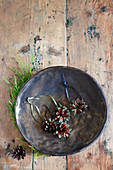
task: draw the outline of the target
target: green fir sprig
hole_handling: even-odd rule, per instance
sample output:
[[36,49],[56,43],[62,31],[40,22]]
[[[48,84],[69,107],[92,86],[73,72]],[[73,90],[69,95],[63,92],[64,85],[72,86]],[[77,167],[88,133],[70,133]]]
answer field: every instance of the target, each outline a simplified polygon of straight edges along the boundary
[[[25,67],[24,65],[18,57],[17,60],[18,58],[19,67],[21,71],[21,73],[15,66],[14,68],[10,67],[10,69],[14,71],[15,74],[13,78],[13,81],[11,82],[5,79],[7,78],[3,77],[4,81],[11,86],[8,88],[8,92],[10,100],[4,105],[8,108],[9,112],[10,113],[12,118],[9,120],[12,120],[15,127],[18,129],[16,122],[14,111],[14,107],[17,96],[21,88],[27,80],[31,77],[33,65],[32,62],[33,64],[33,57],[30,63],[29,65],[28,63],[28,68],[29,68],[28,70],[26,65]],[[34,146],[29,145],[30,148],[36,152],[36,154],[33,154],[39,156],[45,155],[39,151],[33,147]],[[26,142],[26,141],[23,137],[21,138],[16,138],[21,141]]]
[[18,60],[20,70],[24,73],[22,73],[19,71],[18,70],[15,66],[15,68],[10,67],[10,69],[14,71],[15,74],[12,82],[8,81],[4,76],[3,78],[6,83],[10,85],[9,89],[8,87],[8,92],[10,100],[6,103],[8,104],[5,104],[8,109],[10,113],[12,118],[11,119],[13,122],[14,126],[18,129],[16,123],[16,121],[14,113],[14,107],[17,96],[20,90],[20,89],[27,80],[31,77],[31,73],[33,65],[32,64],[32,59],[30,65],[28,64],[29,69],[27,72],[27,66],[24,66],[22,62],[21,62],[19,58],[17,58]]
[[32,150],[36,152],[36,153],[33,154],[36,156],[40,156],[44,155],[45,156],[49,156],[47,155],[42,153],[33,147],[34,146],[29,145],[29,146]]

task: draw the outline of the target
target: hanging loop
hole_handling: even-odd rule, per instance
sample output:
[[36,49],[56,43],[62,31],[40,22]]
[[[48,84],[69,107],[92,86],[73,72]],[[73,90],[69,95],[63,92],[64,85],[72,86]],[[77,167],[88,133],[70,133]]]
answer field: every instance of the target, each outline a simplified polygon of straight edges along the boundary
[[78,91],[73,87],[69,86],[66,82],[65,78],[64,73],[62,73],[63,83],[65,87],[66,95],[66,96],[69,101],[69,95],[68,88],[70,88],[74,90],[79,96],[80,99],[82,99],[82,98]]

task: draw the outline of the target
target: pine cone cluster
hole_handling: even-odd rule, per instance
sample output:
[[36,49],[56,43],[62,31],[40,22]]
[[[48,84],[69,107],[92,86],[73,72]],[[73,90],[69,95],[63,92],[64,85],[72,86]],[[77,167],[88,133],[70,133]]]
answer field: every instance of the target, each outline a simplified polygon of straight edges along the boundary
[[66,137],[64,138],[69,137],[70,133],[73,130],[70,127],[70,125],[68,123],[70,119],[71,114],[72,112],[74,116],[81,115],[83,115],[86,111],[88,106],[86,105],[84,101],[78,98],[75,101],[74,99],[70,105],[70,106],[69,110],[67,107],[60,104],[60,106],[55,110],[53,115],[55,115],[51,118],[45,119],[42,124],[42,127],[44,130],[52,133],[60,138],[64,137]]
[[55,111],[53,115],[54,115],[53,118],[45,119],[42,124],[42,126],[44,130],[52,133],[60,138],[64,137],[68,137],[71,131],[72,130],[68,127],[70,127],[67,122],[69,121],[70,117],[70,112],[66,106],[64,106],[60,105]]

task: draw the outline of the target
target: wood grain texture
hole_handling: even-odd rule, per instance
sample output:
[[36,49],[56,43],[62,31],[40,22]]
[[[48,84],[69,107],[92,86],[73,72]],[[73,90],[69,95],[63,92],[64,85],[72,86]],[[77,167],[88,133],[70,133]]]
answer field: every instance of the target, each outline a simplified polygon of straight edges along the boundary
[[112,63],[112,20],[111,21],[112,15],[112,8],[111,10],[112,0],[106,0],[102,1],[100,0],[96,1],[96,0],[92,1],[88,0],[84,1],[75,0],[67,0],[67,36],[68,44],[67,42],[68,50],[68,65],[73,66],[82,70],[92,75],[97,81],[103,89],[107,99],[108,107],[108,118],[107,123],[100,137],[90,146],[83,151],[77,154],[68,157],[68,169],[71,170],[112,170],[113,166],[113,160],[112,156],[113,148],[112,144],[113,142],[113,128],[112,123],[113,119],[112,112],[113,108],[112,103],[113,88],[112,87],[113,82],[112,78],[113,78],[112,74],[113,70]]
[[37,170],[53,170],[51,169],[58,170],[65,170],[66,168],[66,161],[63,160],[65,160],[65,156],[55,157],[57,156],[51,156],[49,157],[39,157],[36,159],[34,159],[34,169]]
[[[65,1],[63,0],[59,1],[51,0],[42,0],[38,1],[36,0],[32,2],[37,10],[36,12],[35,10],[35,15],[33,15],[35,23],[36,22],[38,22],[38,25],[40,29],[40,34],[37,33],[36,35],[40,35],[40,39],[41,37],[42,39],[40,42],[40,54],[42,54],[42,60],[43,64],[41,68],[58,65],[65,65],[65,19]],[[66,165],[66,158],[64,157],[45,157],[40,158],[38,157],[34,157],[34,169],[39,170],[43,170],[45,169],[50,170],[54,169],[58,170],[65,169]],[[38,40],[36,46],[39,46],[39,42]],[[38,18],[36,17],[39,16]]]
[[[9,67],[18,66],[17,55],[26,66],[29,63],[33,55],[34,57],[34,71],[44,68],[48,66],[57,65],[64,65],[65,63],[65,12],[64,14],[65,8],[65,4],[64,0],[61,0],[60,3],[56,1],[50,0],[49,1],[43,0],[20,0],[22,1],[15,0],[13,1],[7,0],[3,1],[0,1],[0,72],[1,77],[0,82],[0,89],[1,93],[0,98],[0,107],[1,111],[0,116],[0,129],[1,133],[0,138],[1,143],[0,146],[0,169],[9,169],[13,170],[20,169],[46,169],[46,167],[52,170],[54,166],[57,169],[65,169],[66,163],[65,157],[53,157],[52,159],[48,158],[40,157],[35,158],[32,156],[32,152],[26,143],[25,148],[27,151],[27,155],[25,159],[21,161],[17,161],[12,159],[7,153],[7,146],[9,143],[11,147],[16,146],[20,141],[16,140],[16,137],[21,137],[17,129],[15,129],[10,120],[10,116],[8,111],[4,105],[8,100],[8,85],[2,80],[3,75],[6,79],[11,80],[14,74]],[[12,142],[12,139],[15,139],[15,142]]]
[[[14,160],[8,155],[8,152],[7,147],[9,143],[11,149],[15,146],[20,143],[23,144],[15,138],[17,137],[21,137],[21,136],[18,131],[13,125],[13,124],[10,120],[10,116],[8,111],[4,105],[9,99],[8,94],[8,85],[3,81],[2,77],[5,76],[6,79],[11,80],[14,74],[10,69],[9,67],[12,66],[17,66],[17,59],[16,59],[18,48],[22,46],[28,38],[28,36],[24,29],[24,26],[26,30],[27,28],[27,24],[23,24],[23,18],[25,18],[23,12],[27,11],[25,10],[28,4],[25,3],[25,1],[21,2],[16,1],[10,2],[12,1],[0,1],[0,78],[1,76],[0,83],[0,89],[1,93],[0,98],[0,110],[1,108],[0,117],[0,142],[1,140],[0,149],[0,153],[1,157],[0,162],[0,169],[21,169],[26,167],[31,170],[32,164],[32,158],[31,154],[33,154],[26,143],[25,148],[27,151],[27,155],[25,159],[25,160],[20,161]],[[24,59],[24,63],[28,63],[25,57]],[[15,139],[15,142],[11,142],[14,141]],[[23,8],[22,10],[20,9]]]
[[[14,127],[9,119],[10,119],[8,111],[3,105],[8,101],[8,87],[2,78],[4,76],[11,81],[14,74],[9,67],[18,65],[16,57],[17,56],[27,65],[30,61],[33,54],[34,57],[34,71],[50,66],[57,65],[65,65],[67,62],[69,66],[73,66],[89,73],[99,82],[106,96],[108,105],[108,120],[104,130],[100,138],[82,152],[72,156],[68,156],[68,170],[113,170],[113,158],[112,154],[113,150],[113,132],[112,123],[113,119],[112,112],[113,108],[112,103],[113,87],[112,50],[113,45],[112,38],[112,0],[67,0],[67,5],[65,0],[58,1],[52,0],[20,0],[22,1],[14,0],[1,0],[0,3],[0,73],[1,78],[0,81],[0,111],[1,109],[0,118],[0,142],[1,140],[0,149],[0,169],[9,169],[13,170],[20,169],[43,169],[55,169],[60,170],[66,169],[66,157],[33,157],[30,149],[26,143],[25,148],[27,151],[27,155],[25,159],[19,162],[11,158],[7,153],[7,146],[9,143],[12,147],[20,143],[14,137],[21,137],[18,131]],[[66,47],[68,52],[67,61],[65,55],[66,51]],[[67,29],[67,38],[65,37],[66,33],[65,22]],[[13,138],[16,142],[11,142]],[[65,7],[67,7],[66,14],[65,11]]]

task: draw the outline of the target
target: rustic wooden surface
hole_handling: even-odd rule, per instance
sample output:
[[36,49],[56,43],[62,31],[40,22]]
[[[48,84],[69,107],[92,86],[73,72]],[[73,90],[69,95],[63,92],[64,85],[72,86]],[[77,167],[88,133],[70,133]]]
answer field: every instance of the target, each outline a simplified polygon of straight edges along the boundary
[[113,148],[113,128],[112,123],[113,119],[112,112],[113,108],[112,103],[113,88],[112,86],[113,82],[112,77],[113,79],[112,73],[113,69],[112,64],[112,48],[113,44],[112,39],[112,19],[111,21],[112,15],[112,0],[100,0],[96,1],[96,0],[92,1],[88,0],[81,1],[67,0],[67,33],[68,41],[67,45],[68,49],[68,65],[73,66],[82,70],[83,70],[93,76],[98,82],[103,89],[107,99],[108,105],[108,120],[104,130],[100,137],[90,146],[80,153],[68,157],[68,170],[113,170],[113,160],[112,156]]
[[[62,0],[58,1],[52,0],[8,0],[1,0],[0,3],[0,73],[1,78],[0,89],[1,94],[0,103],[0,142],[1,140],[0,148],[0,169],[9,169],[14,170],[19,169],[21,170],[26,169],[33,170],[31,169],[62,170],[66,169],[73,170],[113,170],[113,159],[112,155],[113,149],[112,142],[113,144],[113,136],[112,123],[113,119],[112,112],[113,107],[112,104],[112,83],[113,85],[112,76],[112,48],[113,44],[112,39],[112,0]],[[92,75],[98,82],[103,89],[107,99],[108,105],[108,120],[104,130],[100,137],[90,146],[80,153],[67,157],[34,157],[28,145],[26,143],[25,148],[27,151],[27,155],[24,160],[17,161],[8,156],[7,149],[8,143],[12,147],[20,143],[15,137],[21,137],[17,129],[15,129],[10,120],[10,115],[4,105],[8,100],[8,85],[2,80],[3,75],[7,79],[11,80],[14,74],[9,67],[16,66],[18,65],[16,57],[18,56],[26,65],[30,62],[32,55],[34,55],[34,68],[37,70],[50,66],[59,65],[67,65],[76,67]]]

